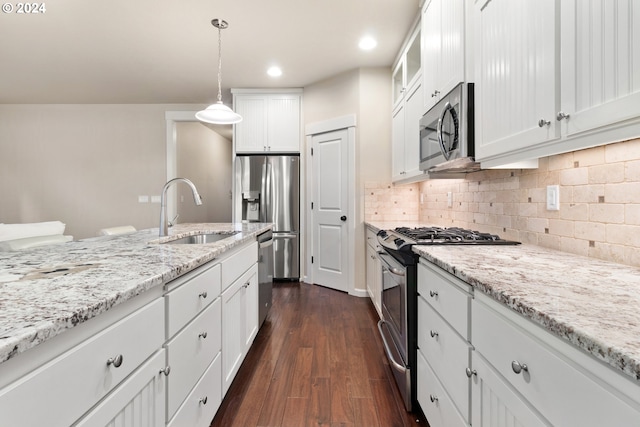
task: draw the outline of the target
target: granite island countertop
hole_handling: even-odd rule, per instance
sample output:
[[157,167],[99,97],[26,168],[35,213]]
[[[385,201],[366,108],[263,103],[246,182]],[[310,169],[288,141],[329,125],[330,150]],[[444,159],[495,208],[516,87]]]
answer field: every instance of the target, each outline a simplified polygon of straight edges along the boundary
[[640,269],[628,266],[530,245],[513,246],[483,246],[480,252],[478,246],[413,246],[414,252],[468,283],[476,290],[484,293],[552,333],[640,382]]
[[[127,234],[92,238],[16,252],[0,252],[0,364],[9,359],[152,288],[163,284],[217,257],[236,246],[255,239],[257,235],[271,228],[271,224],[260,223],[242,224],[209,223],[205,224],[179,224],[172,228],[168,237],[159,238],[157,228]],[[230,237],[210,244],[173,245],[160,243],[180,237],[208,232],[229,233]]]

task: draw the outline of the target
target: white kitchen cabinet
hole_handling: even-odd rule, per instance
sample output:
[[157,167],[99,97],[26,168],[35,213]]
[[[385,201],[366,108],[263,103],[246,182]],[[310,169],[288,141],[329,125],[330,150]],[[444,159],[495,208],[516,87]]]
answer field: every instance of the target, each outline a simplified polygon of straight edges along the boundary
[[300,152],[301,126],[301,107],[302,89],[283,91],[232,89],[234,110],[243,117],[242,121],[234,126],[234,144],[236,153],[261,153],[265,152],[284,153],[296,153]]
[[558,67],[556,30],[557,0],[527,0],[516,2],[505,0],[478,0],[475,5],[475,27],[477,31],[475,39],[476,82],[475,89],[476,135],[475,158],[487,165],[487,161],[510,152],[523,151],[535,145],[559,139],[558,125],[555,119],[557,110],[556,95],[558,89],[556,74]]
[[[421,259],[418,265],[418,368],[417,386],[418,401],[432,427],[442,427],[452,425],[467,425],[470,420],[470,381],[465,372],[470,366],[471,347],[469,325],[471,302],[471,287],[433,264]],[[438,378],[436,383],[431,377]]]
[[382,301],[382,266],[377,252],[381,249],[377,241],[376,232],[367,226],[366,233],[366,285],[368,294],[376,309],[380,318],[382,318],[382,309],[381,305]]
[[[523,418],[547,420],[550,425],[578,425],[583,427],[608,425],[625,426],[637,425],[640,415],[640,403],[638,396],[637,384],[576,349],[482,293],[476,293],[472,307],[473,342],[475,349],[473,360],[474,403],[472,421],[474,425],[493,425],[485,417],[487,400],[494,400],[510,411],[515,419]],[[625,388],[633,391],[631,395],[626,394]],[[525,426],[533,421],[522,421]]]
[[460,83],[464,81],[466,76],[465,67],[465,0],[432,0],[425,2],[422,11],[422,78],[424,111],[426,112]]
[[640,12],[632,1],[620,2],[613,8],[610,2],[599,0],[589,2],[552,0],[513,2],[506,0],[477,0],[474,9],[476,68],[476,157],[484,167],[498,167],[503,165],[630,139],[640,136],[640,31]]
[[419,168],[419,120],[425,112],[423,104],[423,94],[421,80],[421,46],[420,27],[417,23],[401,53],[392,75],[393,93],[392,129],[392,181],[397,183],[414,181],[426,176]]
[[155,427],[164,425],[165,419],[166,377],[162,371],[165,369],[165,350],[161,349],[130,376],[111,394],[77,423],[72,426],[77,427],[110,426],[127,427]]
[[[0,390],[0,424],[9,426],[70,426],[94,405],[107,396],[111,399],[110,410],[115,415],[123,408],[113,408],[114,402],[119,402],[125,407],[129,405],[130,397],[140,392],[139,384],[117,387],[126,378],[138,370],[143,363],[162,346],[164,338],[164,306],[160,298],[124,315],[114,323],[108,319],[114,317],[114,313],[79,326],[65,334],[82,335],[82,330],[96,329],[96,333],[24,376]],[[146,371],[140,374],[146,383],[164,367],[164,362],[154,365],[155,373],[150,376]],[[52,344],[44,349],[55,348],[55,343]],[[164,400],[160,410],[164,413]],[[151,384],[152,394],[156,384]]]
[[561,1],[561,72],[562,86],[560,111],[570,116],[559,121],[562,134],[569,138],[604,127],[615,126],[629,120],[634,121],[636,130],[635,135],[640,135],[637,124],[640,113],[640,9],[635,1],[612,2],[604,0],[588,1],[566,1]]
[[223,381],[223,395],[226,393],[242,363],[257,333],[258,292],[257,266],[255,265],[248,270],[223,292],[222,297],[223,350],[222,357]]

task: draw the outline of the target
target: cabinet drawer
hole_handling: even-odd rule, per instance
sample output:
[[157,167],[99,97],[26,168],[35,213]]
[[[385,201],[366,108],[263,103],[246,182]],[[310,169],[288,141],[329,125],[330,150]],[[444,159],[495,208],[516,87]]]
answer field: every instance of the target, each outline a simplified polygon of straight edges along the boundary
[[[472,316],[474,327],[474,346],[494,368],[546,418],[554,425],[602,426],[607,425],[637,425],[640,418],[640,413],[618,397],[612,389],[594,379],[585,368],[568,359],[548,344],[557,338],[543,331],[547,337],[544,342],[530,332],[539,327],[513,313],[484,295],[479,295],[472,306]],[[518,375],[512,367],[513,361],[527,366],[527,370],[522,369]],[[565,345],[558,340],[558,345]]]
[[129,427],[156,427],[165,424],[166,376],[158,372],[165,368],[166,355],[164,348],[149,359],[78,423],[74,427],[108,426]]
[[366,229],[366,241],[368,245],[372,247],[375,251],[377,251],[381,250],[381,246],[379,244],[377,239],[377,235],[375,231],[368,227]]
[[170,417],[173,415],[206,368],[221,350],[221,298],[217,299],[172,340],[167,343],[168,361],[172,371],[169,377],[168,400],[168,413]]
[[422,354],[418,351],[417,362],[417,399],[431,427],[446,427],[467,426],[467,423],[457,410],[441,384],[426,361]]
[[437,314],[433,308],[420,297],[418,301],[418,344],[419,350],[431,366],[451,397],[452,401],[467,421],[469,417],[470,405],[469,401],[470,381],[465,371],[470,365],[470,354],[471,348],[467,342],[463,339]]
[[[90,339],[66,352],[29,374],[0,391],[0,417],[4,426],[69,426],[115,387],[154,352],[160,348],[164,340],[164,305],[162,300],[158,299],[107,328]],[[108,359],[122,356],[122,363],[117,367],[113,364],[107,365]]]
[[222,373],[221,372],[221,354],[218,354],[189,395],[185,400],[174,417],[168,425],[168,427],[180,427],[184,426],[197,427],[208,427],[213,419],[222,401],[221,382]]
[[421,260],[418,266],[418,293],[463,337],[467,340],[470,341],[469,313],[471,301],[471,290],[470,286],[460,281],[446,272],[435,266],[429,264],[425,261]]
[[254,242],[249,245],[239,250],[238,251],[222,261],[222,268],[221,272],[222,276],[222,289],[223,291],[237,279],[241,275],[253,265],[257,263],[258,250],[257,246],[257,242]]
[[165,296],[167,307],[167,338],[171,338],[192,319],[220,295],[221,289],[221,268],[219,264],[212,267],[206,267],[196,275],[189,278],[183,284],[167,293]]

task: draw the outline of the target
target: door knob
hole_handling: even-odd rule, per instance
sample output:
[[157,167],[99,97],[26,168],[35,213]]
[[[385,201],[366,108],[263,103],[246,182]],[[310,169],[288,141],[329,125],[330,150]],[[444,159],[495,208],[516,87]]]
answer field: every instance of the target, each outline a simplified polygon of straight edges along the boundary
[[343,216],[340,217],[341,222],[342,221],[346,221],[347,219],[347,217],[343,215]]

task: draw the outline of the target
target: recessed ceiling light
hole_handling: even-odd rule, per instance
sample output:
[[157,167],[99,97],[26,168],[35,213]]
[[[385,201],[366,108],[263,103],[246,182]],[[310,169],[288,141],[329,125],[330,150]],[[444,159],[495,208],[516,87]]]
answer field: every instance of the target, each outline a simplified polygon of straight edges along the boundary
[[270,67],[267,71],[267,74],[272,77],[278,77],[282,75],[282,70],[278,67],[276,66],[272,66],[274,67]]
[[371,37],[369,36],[365,36],[360,40],[359,44],[359,48],[363,50],[370,50],[374,49],[377,45],[377,41]]

